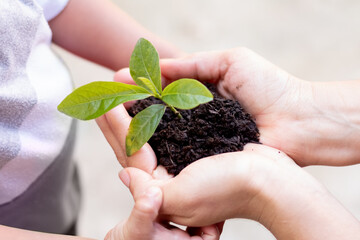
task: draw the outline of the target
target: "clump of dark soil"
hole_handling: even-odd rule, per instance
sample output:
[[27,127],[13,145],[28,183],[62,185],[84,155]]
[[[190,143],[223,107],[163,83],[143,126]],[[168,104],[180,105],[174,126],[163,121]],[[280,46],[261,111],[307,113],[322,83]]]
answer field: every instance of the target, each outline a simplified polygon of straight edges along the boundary
[[[149,141],[157,157],[159,165],[163,165],[169,173],[176,175],[184,168],[191,163],[199,159],[209,156],[226,152],[241,151],[246,143],[259,143],[259,131],[255,123],[250,114],[246,113],[239,103],[233,100],[225,99],[217,93],[213,85],[206,85],[214,95],[214,100],[191,110],[179,110],[184,119],[180,119],[169,109],[167,109],[155,133]],[[129,114],[133,116],[149,105],[163,103],[155,98],[150,98],[139,101],[129,110]]]

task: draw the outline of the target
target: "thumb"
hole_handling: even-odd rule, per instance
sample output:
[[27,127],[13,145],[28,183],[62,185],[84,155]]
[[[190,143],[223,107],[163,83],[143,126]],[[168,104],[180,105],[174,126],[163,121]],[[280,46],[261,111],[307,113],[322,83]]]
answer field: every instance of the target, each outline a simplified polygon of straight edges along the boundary
[[135,205],[129,217],[127,222],[125,223],[123,228],[125,239],[146,239],[150,237],[153,232],[155,232],[154,226],[154,222],[157,218],[160,207],[162,203],[162,193],[160,187],[151,187],[142,195],[136,200]]
[[120,170],[119,176],[121,180],[129,189],[135,200],[136,201],[138,197],[142,196],[147,189],[151,186],[153,182],[152,181],[153,179],[151,175],[144,171],[137,168],[129,167],[128,168],[124,168],[121,172]]
[[135,201],[134,207],[129,217],[125,223],[117,225],[114,229],[110,231],[105,239],[109,239],[113,240],[117,239],[121,240],[138,239],[142,239],[144,240],[151,239],[155,232],[155,227],[154,223],[157,217],[160,207],[162,203],[162,193],[160,188],[156,187],[151,187],[142,195]]

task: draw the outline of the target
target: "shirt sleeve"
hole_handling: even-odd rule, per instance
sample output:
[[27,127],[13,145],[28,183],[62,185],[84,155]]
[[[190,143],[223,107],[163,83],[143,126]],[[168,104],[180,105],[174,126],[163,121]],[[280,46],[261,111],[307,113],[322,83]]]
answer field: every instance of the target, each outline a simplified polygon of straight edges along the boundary
[[66,6],[69,0],[36,0],[36,1],[43,9],[44,15],[47,21],[49,21],[57,16]]

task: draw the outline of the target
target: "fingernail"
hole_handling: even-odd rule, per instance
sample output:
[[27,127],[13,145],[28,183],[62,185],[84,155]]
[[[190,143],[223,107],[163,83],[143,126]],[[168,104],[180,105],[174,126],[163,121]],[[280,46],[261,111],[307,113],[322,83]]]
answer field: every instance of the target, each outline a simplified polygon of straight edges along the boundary
[[123,169],[119,174],[119,176],[122,182],[129,188],[130,182],[130,177],[126,169]]

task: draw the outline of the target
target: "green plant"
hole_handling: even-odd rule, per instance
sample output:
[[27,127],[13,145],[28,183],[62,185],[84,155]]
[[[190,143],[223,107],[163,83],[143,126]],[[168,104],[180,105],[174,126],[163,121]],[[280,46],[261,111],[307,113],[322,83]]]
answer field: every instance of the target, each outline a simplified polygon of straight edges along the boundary
[[173,82],[163,89],[161,83],[161,74],[158,53],[152,44],[141,37],[137,43],[132,54],[129,65],[132,78],[137,85],[133,85],[116,82],[93,82],[76,89],[63,100],[58,106],[58,110],[72,117],[83,120],[88,120],[96,118],[104,114],[116,106],[123,103],[134,100],[140,100],[152,96],[163,101],[165,104],[155,104],[148,107],[140,112],[132,119],[126,139],[126,152],[129,157],[141,148],[151,137],[154,133],[168,106],[180,119],[182,115],[175,109],[191,109],[196,107],[201,104],[211,101],[213,97],[210,91],[202,84],[198,81],[193,79],[181,79]]

